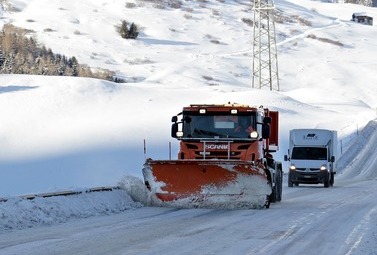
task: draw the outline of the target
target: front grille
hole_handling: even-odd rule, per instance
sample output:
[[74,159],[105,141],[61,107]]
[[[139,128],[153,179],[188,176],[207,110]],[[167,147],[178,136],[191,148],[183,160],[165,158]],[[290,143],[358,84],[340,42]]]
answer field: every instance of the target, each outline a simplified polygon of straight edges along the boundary
[[297,171],[320,171],[320,169],[318,168],[296,168]]
[[[205,157],[207,159],[240,159],[241,152],[234,152],[233,150],[229,155],[227,151],[207,151]],[[203,159],[203,152],[201,151],[196,151],[195,154],[195,158],[198,159]]]
[[[227,156],[223,157],[219,156],[206,156],[205,160],[206,159],[208,160],[212,159],[229,160],[239,160],[239,157],[234,157],[230,156],[229,159]],[[196,159],[205,159],[201,156],[197,156],[197,157],[194,158]]]

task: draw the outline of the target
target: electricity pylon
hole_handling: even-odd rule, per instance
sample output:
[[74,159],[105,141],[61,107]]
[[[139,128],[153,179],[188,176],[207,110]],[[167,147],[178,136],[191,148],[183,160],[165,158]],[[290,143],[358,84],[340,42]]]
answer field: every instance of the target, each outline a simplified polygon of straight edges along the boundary
[[253,7],[254,14],[253,29],[253,64],[252,83],[252,87],[262,89],[263,87],[267,87],[271,90],[275,90],[279,91],[278,63],[277,58],[276,38],[275,34],[274,11],[275,8],[273,0],[254,0]]

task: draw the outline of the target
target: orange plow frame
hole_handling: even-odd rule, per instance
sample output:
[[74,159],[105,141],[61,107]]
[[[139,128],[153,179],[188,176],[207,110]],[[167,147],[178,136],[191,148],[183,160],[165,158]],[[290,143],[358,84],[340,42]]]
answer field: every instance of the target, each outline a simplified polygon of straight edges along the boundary
[[[164,203],[168,203],[187,198],[189,198],[193,201],[202,201],[211,198],[221,198],[222,201],[236,201],[240,198],[253,195],[253,188],[256,184],[256,180],[267,187],[261,191],[260,187],[255,189],[256,195],[266,198],[271,192],[268,178],[263,165],[257,165],[251,162],[235,160],[223,160],[219,161],[209,160],[152,160],[150,159],[146,161],[143,171],[146,186],[157,199]],[[254,178],[253,181],[246,181],[246,183],[240,183],[241,178]],[[263,206],[266,201],[261,205]]]

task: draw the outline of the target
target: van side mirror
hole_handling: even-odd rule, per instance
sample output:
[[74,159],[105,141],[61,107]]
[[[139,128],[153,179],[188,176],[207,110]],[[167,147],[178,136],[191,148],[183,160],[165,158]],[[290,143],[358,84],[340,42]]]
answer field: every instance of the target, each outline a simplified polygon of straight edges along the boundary
[[288,156],[289,155],[284,155],[284,161],[289,161]]
[[332,162],[335,162],[335,156],[331,156],[330,161],[330,162],[334,163]]
[[176,122],[178,121],[178,117],[177,116],[173,116],[171,120],[171,122],[175,123]]

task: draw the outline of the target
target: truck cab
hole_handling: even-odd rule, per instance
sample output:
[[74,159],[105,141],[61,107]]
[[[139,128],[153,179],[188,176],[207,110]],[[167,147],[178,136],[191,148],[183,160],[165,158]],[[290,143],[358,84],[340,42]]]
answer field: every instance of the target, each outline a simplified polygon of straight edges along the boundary
[[268,208],[271,202],[281,201],[282,193],[282,162],[275,161],[271,153],[278,151],[278,112],[269,110],[268,108],[229,103],[227,104],[194,104],[184,107],[180,113],[172,117],[172,123],[171,136],[179,141],[180,147],[177,160],[157,160],[147,159],[143,169],[143,173],[145,184],[150,193],[152,204],[178,206],[182,204],[186,207],[210,207],[232,203],[235,207],[254,208]]
[[[184,108],[182,112],[172,118],[172,137],[176,138],[181,141],[180,146],[179,159],[223,159],[246,160],[250,161],[261,160],[267,152],[276,152],[278,144],[277,112],[269,111],[268,109],[252,107],[245,105],[230,104],[226,105],[192,105]],[[181,116],[181,121],[178,121],[178,116]]]

